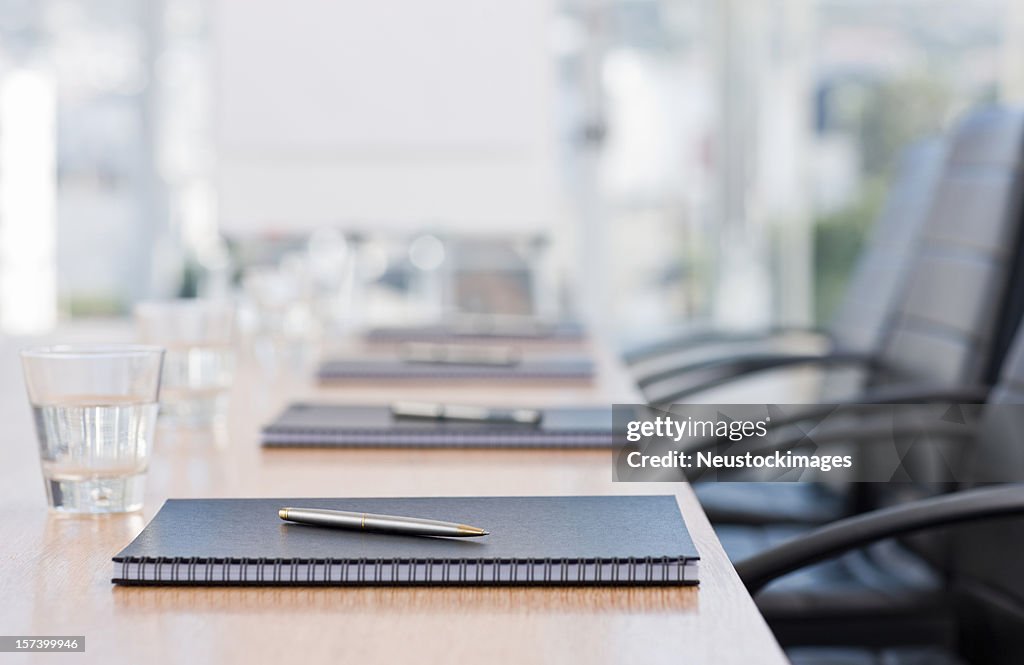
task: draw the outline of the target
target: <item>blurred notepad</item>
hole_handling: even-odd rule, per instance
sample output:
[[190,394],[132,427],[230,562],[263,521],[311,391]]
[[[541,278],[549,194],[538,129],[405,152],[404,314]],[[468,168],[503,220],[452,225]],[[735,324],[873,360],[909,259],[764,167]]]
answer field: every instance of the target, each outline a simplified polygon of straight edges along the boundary
[[534,424],[397,417],[389,406],[367,406],[296,404],[291,406],[262,430],[262,444],[269,447],[608,447],[613,444],[611,407],[554,408],[542,410],[539,422]]
[[551,380],[586,381],[594,376],[594,364],[588,357],[551,357],[527,358],[521,361],[507,364],[487,363],[420,362],[389,358],[368,358],[325,361],[321,365],[318,372],[319,379],[323,381],[361,379],[462,379],[540,381]]
[[491,325],[474,323],[457,323],[396,327],[379,327],[371,329],[366,333],[366,340],[373,342],[407,342],[412,341],[435,342],[457,342],[479,340],[490,342],[578,342],[585,338],[583,325],[575,322],[548,323],[527,321],[522,323],[504,323]]
[[[551,497],[195,499],[168,500],[141,534],[113,559],[113,582],[120,584],[285,586],[289,585],[685,585],[698,583],[698,555],[673,496],[566,496]],[[490,535],[477,539],[456,539],[389,535],[284,523],[278,516],[278,509],[286,505],[417,517],[469,523],[488,528]]]

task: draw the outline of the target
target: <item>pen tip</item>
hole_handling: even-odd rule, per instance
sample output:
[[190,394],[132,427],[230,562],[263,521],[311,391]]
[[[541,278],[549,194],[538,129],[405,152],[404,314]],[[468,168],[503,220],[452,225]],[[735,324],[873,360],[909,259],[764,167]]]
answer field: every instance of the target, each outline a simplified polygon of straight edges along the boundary
[[288,509],[286,508],[281,508],[278,512],[279,517],[284,520],[288,520]]

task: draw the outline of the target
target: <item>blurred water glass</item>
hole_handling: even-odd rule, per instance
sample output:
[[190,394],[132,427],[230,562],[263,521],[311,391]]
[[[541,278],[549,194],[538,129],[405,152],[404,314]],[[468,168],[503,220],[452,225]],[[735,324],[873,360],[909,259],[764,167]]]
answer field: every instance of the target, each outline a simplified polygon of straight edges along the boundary
[[53,346],[22,351],[21,358],[28,395],[33,411],[43,474],[49,506],[57,512],[96,514],[134,511],[142,507],[145,474],[148,467],[158,409],[163,349],[153,346],[107,345],[103,346]]
[[311,306],[322,330],[329,332],[338,332],[343,331],[352,308],[350,303],[352,272],[352,262],[347,242],[343,234],[336,230],[327,228],[315,231],[309,237],[306,248],[308,271],[311,283]]
[[303,269],[301,259],[292,255],[281,266],[256,268],[248,270],[243,281],[243,302],[247,308],[247,333],[253,352],[261,367],[276,373],[283,370],[305,371],[315,358],[320,329],[312,308],[308,276]]
[[219,423],[226,418],[236,362],[234,343],[235,310],[230,302],[195,299],[176,300],[142,302],[135,307],[135,320],[139,338],[145,343],[158,345],[166,348],[161,395],[161,419],[169,423],[190,426],[204,426]]

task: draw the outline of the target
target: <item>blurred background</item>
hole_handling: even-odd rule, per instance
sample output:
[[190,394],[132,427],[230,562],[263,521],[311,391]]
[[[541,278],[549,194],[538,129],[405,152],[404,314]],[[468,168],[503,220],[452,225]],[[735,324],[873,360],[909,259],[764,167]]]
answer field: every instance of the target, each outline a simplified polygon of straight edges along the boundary
[[280,326],[303,330],[436,320],[454,313],[491,313],[579,319],[622,340],[701,321],[734,328],[827,321],[879,207],[898,155],[910,141],[941,131],[970,106],[989,101],[1024,102],[1024,4],[1016,0],[614,0],[392,0],[289,3],[255,0],[0,0],[0,330],[10,333],[40,332],[70,318],[122,316],[140,299],[179,296],[243,297],[263,308],[281,307]]

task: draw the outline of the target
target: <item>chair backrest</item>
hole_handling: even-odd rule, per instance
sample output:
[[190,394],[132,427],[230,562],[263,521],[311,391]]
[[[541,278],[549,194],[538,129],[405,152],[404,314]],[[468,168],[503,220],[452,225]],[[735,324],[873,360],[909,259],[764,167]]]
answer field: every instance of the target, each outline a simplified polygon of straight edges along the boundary
[[837,347],[844,350],[870,351],[878,349],[882,343],[888,317],[900,292],[899,288],[906,274],[914,248],[930,209],[930,204],[945,161],[945,149],[942,139],[932,138],[912,143],[902,153],[884,205],[873,227],[851,275],[841,302],[829,325],[829,332]]
[[[916,142],[904,149],[882,210],[875,223],[851,275],[842,300],[829,325],[829,334],[836,349],[876,353],[882,346],[887,328],[905,280],[945,162],[945,144],[941,139],[933,138]],[[821,389],[821,399],[826,402],[833,398],[844,399],[861,392],[869,374],[861,368],[832,368],[824,374]]]
[[1002,359],[992,357],[1001,322],[1015,326],[1021,314],[1004,312],[1014,290],[1009,283],[1019,244],[1024,186],[1024,112],[994,106],[971,112],[956,128],[950,140],[948,154],[904,284],[890,320],[880,355],[890,370],[872,378],[873,386],[909,383],[937,386],[982,383],[989,368],[1002,365]]
[[[1013,268],[1019,257],[1020,232],[1024,215],[1024,112],[998,107],[988,107],[970,113],[956,126],[949,139],[947,157],[904,284],[893,311],[881,353],[885,369],[874,374],[868,383],[875,388],[906,384],[935,388],[983,384],[990,379],[990,367],[1002,367],[1004,358],[996,355],[1001,325],[1015,333],[1022,311],[1010,312],[1014,293],[1024,290],[1024,284],[1011,284],[1011,278],[1020,279],[1023,275]],[[852,487],[851,508],[859,512],[951,489],[956,479],[942,470],[948,468],[943,451],[930,446],[916,446],[903,456],[904,467],[933,481],[906,485],[866,483]],[[939,551],[931,535],[913,539],[919,552],[933,560]],[[887,452],[866,450],[861,465],[869,470],[874,463],[887,464]]]

